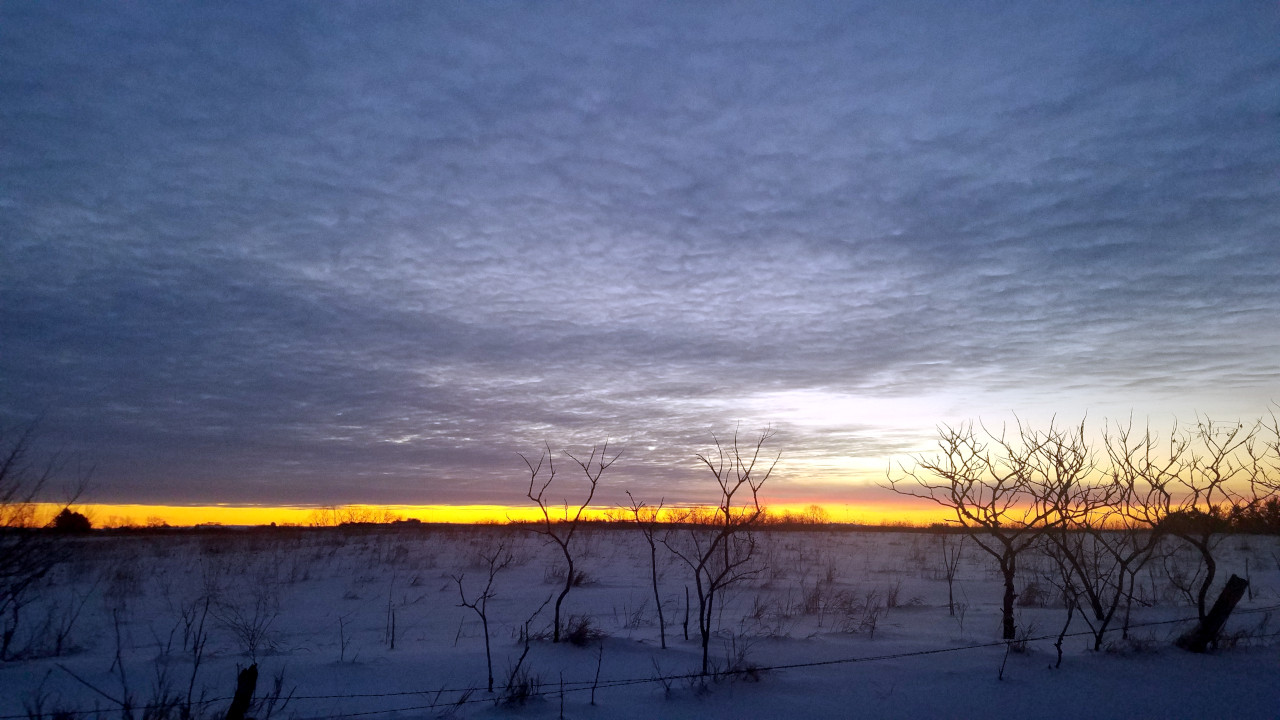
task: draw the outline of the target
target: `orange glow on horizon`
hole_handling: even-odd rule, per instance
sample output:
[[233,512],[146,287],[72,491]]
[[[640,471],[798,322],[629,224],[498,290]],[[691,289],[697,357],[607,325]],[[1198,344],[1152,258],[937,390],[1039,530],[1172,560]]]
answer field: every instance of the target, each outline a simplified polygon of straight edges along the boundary
[[[541,521],[541,512],[535,506],[473,505],[361,505],[327,507],[206,505],[200,506],[90,503],[71,507],[87,516],[95,528],[163,526],[188,527],[206,524],[241,526],[336,524],[335,519],[367,517],[393,517],[419,520],[425,523],[482,524]],[[947,516],[941,508],[915,503],[836,504],[830,503],[790,503],[766,506],[770,516],[777,518],[786,513],[801,517],[815,504],[824,508],[828,522],[840,524],[925,526],[946,521]],[[605,520],[631,517],[626,508],[600,506],[588,508],[582,517],[592,520]],[[63,506],[43,503],[36,511],[41,524],[46,523]],[[552,520],[560,519],[564,511],[553,509]],[[688,508],[665,508],[664,515],[668,512]]]

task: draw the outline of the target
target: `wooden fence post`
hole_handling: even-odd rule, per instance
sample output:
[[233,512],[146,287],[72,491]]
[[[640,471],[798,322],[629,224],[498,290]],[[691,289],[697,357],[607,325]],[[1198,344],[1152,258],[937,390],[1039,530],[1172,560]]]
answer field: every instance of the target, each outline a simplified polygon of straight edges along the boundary
[[255,691],[258,673],[256,662],[247,668],[239,672],[237,680],[237,687],[231,704],[225,716],[226,720],[246,720],[246,715],[250,708]]
[[1215,643],[1222,628],[1249,585],[1247,581],[1233,574],[1228,581],[1205,619],[1194,628],[1177,639],[1175,643],[1178,647],[1193,652],[1204,653],[1210,644]]

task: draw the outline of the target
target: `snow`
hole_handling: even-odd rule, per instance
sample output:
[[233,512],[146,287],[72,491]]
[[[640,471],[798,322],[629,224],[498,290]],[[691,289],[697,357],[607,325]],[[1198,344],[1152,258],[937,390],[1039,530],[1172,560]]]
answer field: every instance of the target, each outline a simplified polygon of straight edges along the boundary
[[[1195,611],[1169,582],[1159,561],[1143,574],[1140,592],[1152,606],[1135,608],[1130,642],[1121,642],[1117,623],[1104,652],[1092,652],[1088,633],[1067,638],[1060,668],[1052,645],[1066,615],[1050,592],[1042,606],[1018,607],[1019,623],[1033,638],[1024,652],[1010,652],[999,640],[1000,578],[991,559],[967,544],[955,587],[964,612],[950,616],[937,535],[924,532],[768,531],[759,534],[759,574],[734,587],[717,614],[720,629],[710,646],[716,667],[789,667],[708,679],[693,676],[656,682],[656,676],[696,675],[701,660],[694,613],[687,642],[681,630],[688,570],[665,551],[659,554],[669,648],[660,649],[646,544],[634,528],[586,528],[573,541],[590,582],[572,589],[565,601],[565,616],[587,616],[603,636],[580,647],[534,637],[524,664],[545,693],[514,707],[485,691],[485,648],[479,617],[459,604],[458,575],[472,599],[487,577],[483,555],[505,542],[517,561],[497,575],[488,611],[497,686],[523,651],[518,628],[560,587],[558,550],[517,526],[215,530],[90,536],[72,541],[72,552],[23,611],[16,643],[23,656],[0,665],[0,716],[28,717],[30,708],[94,710],[83,717],[121,717],[116,701],[129,693],[136,709],[166,695],[214,700],[198,708],[207,717],[222,717],[252,643],[260,670],[259,697],[282,672],[284,693],[294,696],[276,717],[425,718],[429,717],[614,718],[954,717],[1015,718],[1277,718],[1280,714],[1280,651],[1273,639],[1267,609],[1280,604],[1280,538],[1245,536],[1224,539],[1218,578],[1248,573],[1253,586],[1225,631],[1231,642],[1206,655],[1187,654],[1171,645]],[[208,597],[207,642],[198,668],[190,645]],[[1019,588],[1025,591],[1043,564],[1032,557],[1022,564]],[[1193,558],[1170,541],[1171,563],[1193,570]],[[530,624],[536,637],[550,626],[550,604]],[[57,630],[67,630],[62,654],[52,656]],[[1088,630],[1077,617],[1071,632]],[[394,650],[388,634],[394,614]]]

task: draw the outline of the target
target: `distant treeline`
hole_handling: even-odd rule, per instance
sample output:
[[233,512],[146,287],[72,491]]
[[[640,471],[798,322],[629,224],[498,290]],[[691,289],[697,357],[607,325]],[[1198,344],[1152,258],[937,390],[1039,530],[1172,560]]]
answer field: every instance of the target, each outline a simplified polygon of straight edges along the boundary
[[[238,526],[210,523],[187,527],[173,527],[164,524],[126,525],[95,529],[85,516],[72,512],[65,513],[43,530],[51,532],[76,533],[89,531],[128,534],[164,532],[238,532],[264,530],[373,529],[442,529],[466,527],[507,527],[520,528],[539,524],[533,520],[485,521],[472,523],[430,522],[383,512],[373,516],[366,514],[347,516],[329,510],[315,517],[326,521],[301,524]],[[982,531],[949,523],[918,525],[903,522],[887,522],[875,524],[839,522],[831,520],[828,512],[820,506],[814,505],[799,511],[765,511],[759,524],[760,529],[801,531],[808,530],[881,532],[943,532],[958,533]],[[1249,534],[1280,534],[1280,498],[1271,497],[1253,505],[1219,508],[1207,512],[1175,513],[1165,519],[1158,529],[1170,530],[1198,524],[1213,524],[1219,531]],[[673,528],[716,524],[715,507],[667,508],[656,523]],[[631,529],[636,520],[623,509],[616,511],[603,511],[598,518],[579,520],[580,526],[603,529]]]

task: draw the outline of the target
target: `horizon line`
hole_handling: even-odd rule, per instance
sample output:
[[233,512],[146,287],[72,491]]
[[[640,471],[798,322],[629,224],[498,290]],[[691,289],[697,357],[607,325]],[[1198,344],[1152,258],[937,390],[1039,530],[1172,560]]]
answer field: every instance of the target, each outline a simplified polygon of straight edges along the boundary
[[[336,526],[342,522],[383,524],[398,519],[434,524],[480,525],[523,523],[543,520],[542,511],[535,505],[473,504],[375,504],[309,505],[221,504],[186,505],[87,502],[83,503],[33,503],[35,525],[43,526],[65,507],[85,515],[97,529],[161,527],[195,527],[205,525],[242,526],[286,526],[305,527]],[[815,503],[761,504],[771,517],[804,516],[822,520],[810,524],[923,527],[947,522],[948,517],[943,509],[903,503],[862,503],[855,507],[845,503]],[[618,505],[592,505],[587,508],[582,519],[593,521],[619,520],[629,509]],[[716,507],[709,504],[683,504],[662,507],[663,513]],[[563,512],[557,507],[551,508],[553,521]]]

